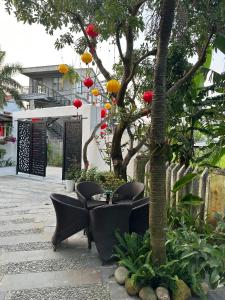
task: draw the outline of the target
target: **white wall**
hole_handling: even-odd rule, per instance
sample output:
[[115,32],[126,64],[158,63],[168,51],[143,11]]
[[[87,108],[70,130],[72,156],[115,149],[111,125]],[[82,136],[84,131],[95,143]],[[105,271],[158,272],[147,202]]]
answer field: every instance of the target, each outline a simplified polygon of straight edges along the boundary
[[[58,117],[67,116],[72,116],[77,114],[77,110],[72,106],[63,106],[61,107],[43,108],[31,110],[21,111],[13,113],[13,135],[17,137],[17,120],[32,118]],[[78,111],[79,115],[82,115],[83,119],[82,126],[83,126],[82,145],[83,149],[84,144],[90,136],[96,124],[100,122],[100,112],[101,108],[99,106],[95,106],[87,104],[84,104]],[[101,156],[98,146],[94,139],[89,145],[87,154],[90,166],[91,167],[96,167],[101,170],[105,171],[109,171],[109,166],[105,163]],[[133,162],[135,156],[131,160],[128,166],[128,175],[133,177]],[[14,155],[13,159],[16,161],[16,143],[11,145],[12,149],[12,152]],[[126,131],[123,136],[122,143],[128,140],[128,136]],[[125,150],[123,155],[127,154]],[[82,161],[82,168],[83,166],[83,159]]]
[[[21,111],[13,113],[13,135],[17,137],[17,121],[19,120],[35,118],[55,117],[70,116],[75,116],[77,113],[77,109],[74,108],[74,106],[63,106],[61,107],[43,108],[31,110]],[[90,136],[92,131],[95,126],[100,120],[100,112],[101,108],[99,106],[95,106],[86,104],[81,107],[78,111],[79,115],[82,115],[83,119],[82,124],[83,129],[82,142],[82,147],[87,140]],[[91,167],[97,167],[103,170],[107,169],[105,163],[101,157],[96,143],[92,141],[88,148],[88,158]],[[14,158],[16,161],[16,151],[14,151]],[[14,147],[16,148],[16,142]],[[83,166],[83,160],[82,162],[82,168]]]

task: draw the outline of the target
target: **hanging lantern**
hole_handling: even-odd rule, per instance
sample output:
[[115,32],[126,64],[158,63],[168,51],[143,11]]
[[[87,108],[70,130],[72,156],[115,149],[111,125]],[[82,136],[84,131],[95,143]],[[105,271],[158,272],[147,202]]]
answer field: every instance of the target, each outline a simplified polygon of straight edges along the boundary
[[98,89],[93,89],[91,92],[93,96],[99,96],[100,94]]
[[68,65],[64,64],[60,64],[58,67],[58,71],[63,74],[65,74],[69,72],[69,68]]
[[101,118],[105,118],[107,114],[107,112],[105,108],[102,108],[101,111]]
[[110,110],[111,108],[111,104],[110,103],[106,103],[104,107],[106,108],[104,109]]
[[109,93],[113,93],[116,94],[120,89],[120,85],[119,81],[118,81],[114,79],[110,80],[109,80],[106,85],[106,88]]
[[77,109],[81,107],[82,105],[82,101],[79,99],[74,99],[73,104]]
[[93,24],[89,24],[86,29],[86,31],[85,29],[87,35],[92,38],[96,38],[98,35],[98,31],[97,33],[96,26]]
[[148,104],[152,102],[154,94],[153,91],[146,91],[145,93],[144,91],[143,98],[144,102],[148,103]]
[[88,63],[92,62],[92,57],[91,53],[87,52],[85,52],[81,55],[81,60],[86,64],[90,64]]
[[88,88],[90,88],[93,84],[93,80],[89,77],[84,80],[84,85]]
[[31,119],[32,123],[35,123],[41,121],[41,119],[39,118],[33,118]]
[[100,128],[103,130],[107,128],[108,127],[107,123],[103,123]]

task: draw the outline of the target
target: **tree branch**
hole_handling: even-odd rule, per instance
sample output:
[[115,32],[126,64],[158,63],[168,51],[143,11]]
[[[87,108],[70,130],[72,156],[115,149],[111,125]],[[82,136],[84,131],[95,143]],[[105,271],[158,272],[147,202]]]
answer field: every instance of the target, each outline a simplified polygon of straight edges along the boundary
[[122,164],[124,166],[122,167],[127,167],[127,166],[129,163],[131,159],[142,147],[145,143],[148,137],[146,135],[139,143],[137,146],[131,149],[128,149],[128,152],[125,157]]
[[174,93],[182,84],[192,77],[195,73],[204,63],[206,58],[207,50],[208,47],[210,43],[211,39],[215,32],[215,28],[213,27],[205,45],[200,56],[198,60],[186,74],[181,78],[167,91],[166,95],[167,97]]
[[119,33],[120,29],[120,24],[117,23],[116,28],[116,42],[118,50],[120,57],[124,64],[124,55],[123,55],[120,41],[120,37]]
[[91,135],[85,143],[83,149],[83,155],[84,169],[87,170],[89,165],[89,162],[87,158],[87,149],[89,145],[94,138],[96,134],[97,131],[101,125],[107,121],[110,117],[111,116],[108,116],[105,118],[99,123],[95,126],[91,134]]
[[[85,27],[81,16],[80,15],[80,14],[69,11],[67,11],[71,14],[72,14],[79,25],[87,42],[88,47],[91,49],[93,48],[93,44],[89,38],[85,30]],[[105,78],[107,81],[111,79],[111,75],[110,74],[103,65],[101,60],[98,56],[95,50],[94,50],[92,54],[95,61],[98,67],[102,74]]]

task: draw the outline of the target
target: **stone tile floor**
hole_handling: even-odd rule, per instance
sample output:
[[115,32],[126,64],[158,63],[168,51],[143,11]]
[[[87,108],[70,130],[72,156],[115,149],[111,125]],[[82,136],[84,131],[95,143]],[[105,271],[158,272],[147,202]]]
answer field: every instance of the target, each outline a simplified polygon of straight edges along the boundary
[[[15,300],[19,299],[26,300],[45,300],[50,299],[59,300],[63,299],[86,300],[121,300],[136,299],[138,298],[128,296],[123,287],[116,284],[113,278],[114,265],[102,266],[97,254],[96,249],[88,250],[86,239],[82,232],[75,235],[66,242],[62,244],[61,248],[53,252],[50,241],[55,225],[55,217],[53,208],[49,199],[49,193],[56,192],[66,194],[64,187],[59,181],[55,184],[53,180],[40,179],[27,176],[6,176],[0,178],[0,300]],[[225,293],[223,289],[219,289],[215,292],[211,293],[209,299],[214,300],[225,300]]]

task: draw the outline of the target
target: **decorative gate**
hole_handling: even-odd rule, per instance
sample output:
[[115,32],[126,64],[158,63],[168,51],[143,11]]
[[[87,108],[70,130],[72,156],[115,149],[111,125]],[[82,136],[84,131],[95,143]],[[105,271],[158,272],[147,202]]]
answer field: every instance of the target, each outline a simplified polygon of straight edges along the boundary
[[75,120],[69,121],[65,121],[64,126],[64,131],[63,152],[63,162],[62,179],[64,180],[66,176],[66,174],[69,170],[71,166],[76,167],[81,170],[81,160],[82,154],[81,156],[82,148],[82,116],[77,116]]
[[46,126],[45,122],[41,122],[33,123],[30,121],[18,121],[18,132],[17,155],[17,173],[20,172],[46,177],[47,154],[46,133]]

